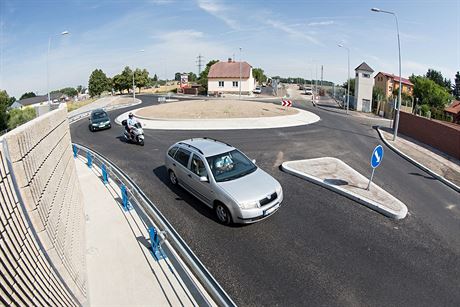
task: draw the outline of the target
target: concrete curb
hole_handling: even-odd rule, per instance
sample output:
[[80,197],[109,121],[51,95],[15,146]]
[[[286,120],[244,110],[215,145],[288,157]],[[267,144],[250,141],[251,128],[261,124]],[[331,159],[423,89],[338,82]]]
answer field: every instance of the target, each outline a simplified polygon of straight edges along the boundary
[[396,153],[417,167],[426,172],[452,189],[457,192],[460,193],[460,187],[455,184],[447,179],[436,173],[422,164],[405,154],[389,143],[383,136],[379,126],[377,126],[376,129],[380,137],[386,146],[387,146]]
[[[144,120],[143,129],[162,130],[239,130],[262,129],[283,128],[307,125],[315,123],[321,120],[321,118],[312,112],[300,109],[296,109],[300,112],[293,115],[253,118],[232,118],[210,119],[162,119],[158,120],[152,119],[147,119],[143,117],[135,116]],[[127,117],[127,112],[119,115],[114,121],[116,124],[121,125],[121,120]],[[130,111],[135,114],[140,108]],[[197,127],[197,123],[203,124]],[[285,120],[282,122],[279,120]],[[156,124],[156,126],[151,126]]]
[[355,193],[348,191],[337,186],[330,185],[326,183],[322,180],[316,177],[308,175],[302,172],[300,172],[292,168],[286,164],[290,162],[284,162],[281,166],[282,170],[293,175],[311,182],[333,191],[344,196],[361,204],[388,217],[399,220],[405,218],[408,211],[406,206],[404,205],[403,209],[399,212],[385,207],[378,203],[365,197],[358,195]]

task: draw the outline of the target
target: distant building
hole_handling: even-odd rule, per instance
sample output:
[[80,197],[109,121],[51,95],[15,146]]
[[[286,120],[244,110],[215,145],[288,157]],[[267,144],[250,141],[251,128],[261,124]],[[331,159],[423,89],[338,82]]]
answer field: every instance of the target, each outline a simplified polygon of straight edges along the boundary
[[[399,77],[392,74],[387,73],[383,72],[379,72],[374,78],[375,82],[375,87],[380,89],[384,92],[385,96],[384,98],[388,98],[392,96],[395,89],[399,89]],[[402,93],[405,93],[411,96],[413,95],[413,86],[412,82],[408,79],[403,78],[401,79],[402,87]]]
[[[40,96],[32,97],[19,100],[15,101],[11,106],[10,108],[13,109],[17,109],[17,108],[21,109],[25,107],[36,107],[41,106],[48,103],[48,96],[46,95],[42,95]],[[67,95],[57,92],[59,93],[52,93],[50,94],[50,98],[53,103],[55,103],[68,100],[68,99]]]
[[372,75],[374,71],[369,65],[364,62],[354,69],[356,73],[355,84],[355,90],[354,94],[355,98],[354,107],[357,111],[368,112],[372,112],[372,97],[374,82]]
[[449,105],[449,106],[444,109],[444,112],[449,115],[452,116],[453,120],[454,123],[459,124],[460,124],[460,101],[456,100]]
[[239,94],[240,70],[240,63],[241,63],[241,93],[245,95],[251,94],[255,87],[255,80],[252,73],[252,66],[246,62],[241,62],[236,62],[229,58],[227,62],[218,62],[211,66],[208,75],[208,94],[226,93],[231,94]]

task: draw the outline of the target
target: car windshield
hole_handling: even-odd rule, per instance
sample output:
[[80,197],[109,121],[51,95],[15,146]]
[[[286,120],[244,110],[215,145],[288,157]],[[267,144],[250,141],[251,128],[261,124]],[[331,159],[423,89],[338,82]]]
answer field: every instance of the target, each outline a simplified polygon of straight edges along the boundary
[[249,159],[245,157],[242,153],[235,149],[235,150],[214,156],[206,158],[212,173],[216,182],[220,182],[233,180],[242,177],[255,171],[257,168]]
[[92,114],[93,119],[102,119],[107,117],[106,113],[104,112],[96,112]]

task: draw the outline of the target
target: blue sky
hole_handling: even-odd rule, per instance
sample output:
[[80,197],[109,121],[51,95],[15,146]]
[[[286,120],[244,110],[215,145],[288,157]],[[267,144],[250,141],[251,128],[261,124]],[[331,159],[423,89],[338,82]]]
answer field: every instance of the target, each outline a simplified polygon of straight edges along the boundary
[[[347,77],[346,51],[336,45],[342,43],[350,48],[352,70],[364,60],[375,70],[398,74],[397,47],[395,22],[391,15],[370,12],[370,8],[377,7],[398,13],[401,35],[403,75],[422,74],[429,68],[440,69],[444,76],[453,79],[455,72],[460,70],[460,0],[417,1],[413,0],[360,1],[334,0],[313,1],[199,0],[104,0],[100,1],[80,0],[0,0],[0,88],[17,97],[27,91],[46,93],[46,57],[49,37],[51,36],[50,69],[50,88],[54,89],[69,86],[86,85],[91,71],[99,67],[109,76],[119,73],[126,65],[147,68],[152,76],[156,73],[162,78],[172,78],[177,71],[197,71],[196,58],[201,53],[205,62],[214,59],[224,60],[235,55],[239,60],[239,47],[243,48],[241,57],[255,67],[262,67],[268,75],[312,77],[324,64],[324,79],[342,83]],[[72,34],[65,36],[59,35],[64,29]]]

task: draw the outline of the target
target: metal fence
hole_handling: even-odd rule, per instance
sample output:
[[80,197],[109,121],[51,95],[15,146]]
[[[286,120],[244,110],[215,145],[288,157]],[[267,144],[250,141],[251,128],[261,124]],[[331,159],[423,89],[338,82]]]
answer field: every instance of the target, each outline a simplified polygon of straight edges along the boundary
[[[218,283],[185,242],[170,224],[169,222],[136,184],[133,180],[114,164],[109,160],[97,152],[79,144],[73,144],[74,157],[81,156],[88,161],[86,164],[99,167],[103,174],[102,181],[110,179],[119,186],[129,203],[135,210],[139,210],[140,215],[147,218],[146,224],[155,225],[160,236],[163,245],[170,258],[175,264],[185,263],[190,270],[212,298],[220,306],[237,306],[234,302]],[[190,291],[200,306],[205,305],[211,305],[199,288],[190,276],[188,283],[189,285],[193,285],[194,289]],[[125,204],[125,199],[121,201]],[[180,256],[180,259],[175,258]]]

